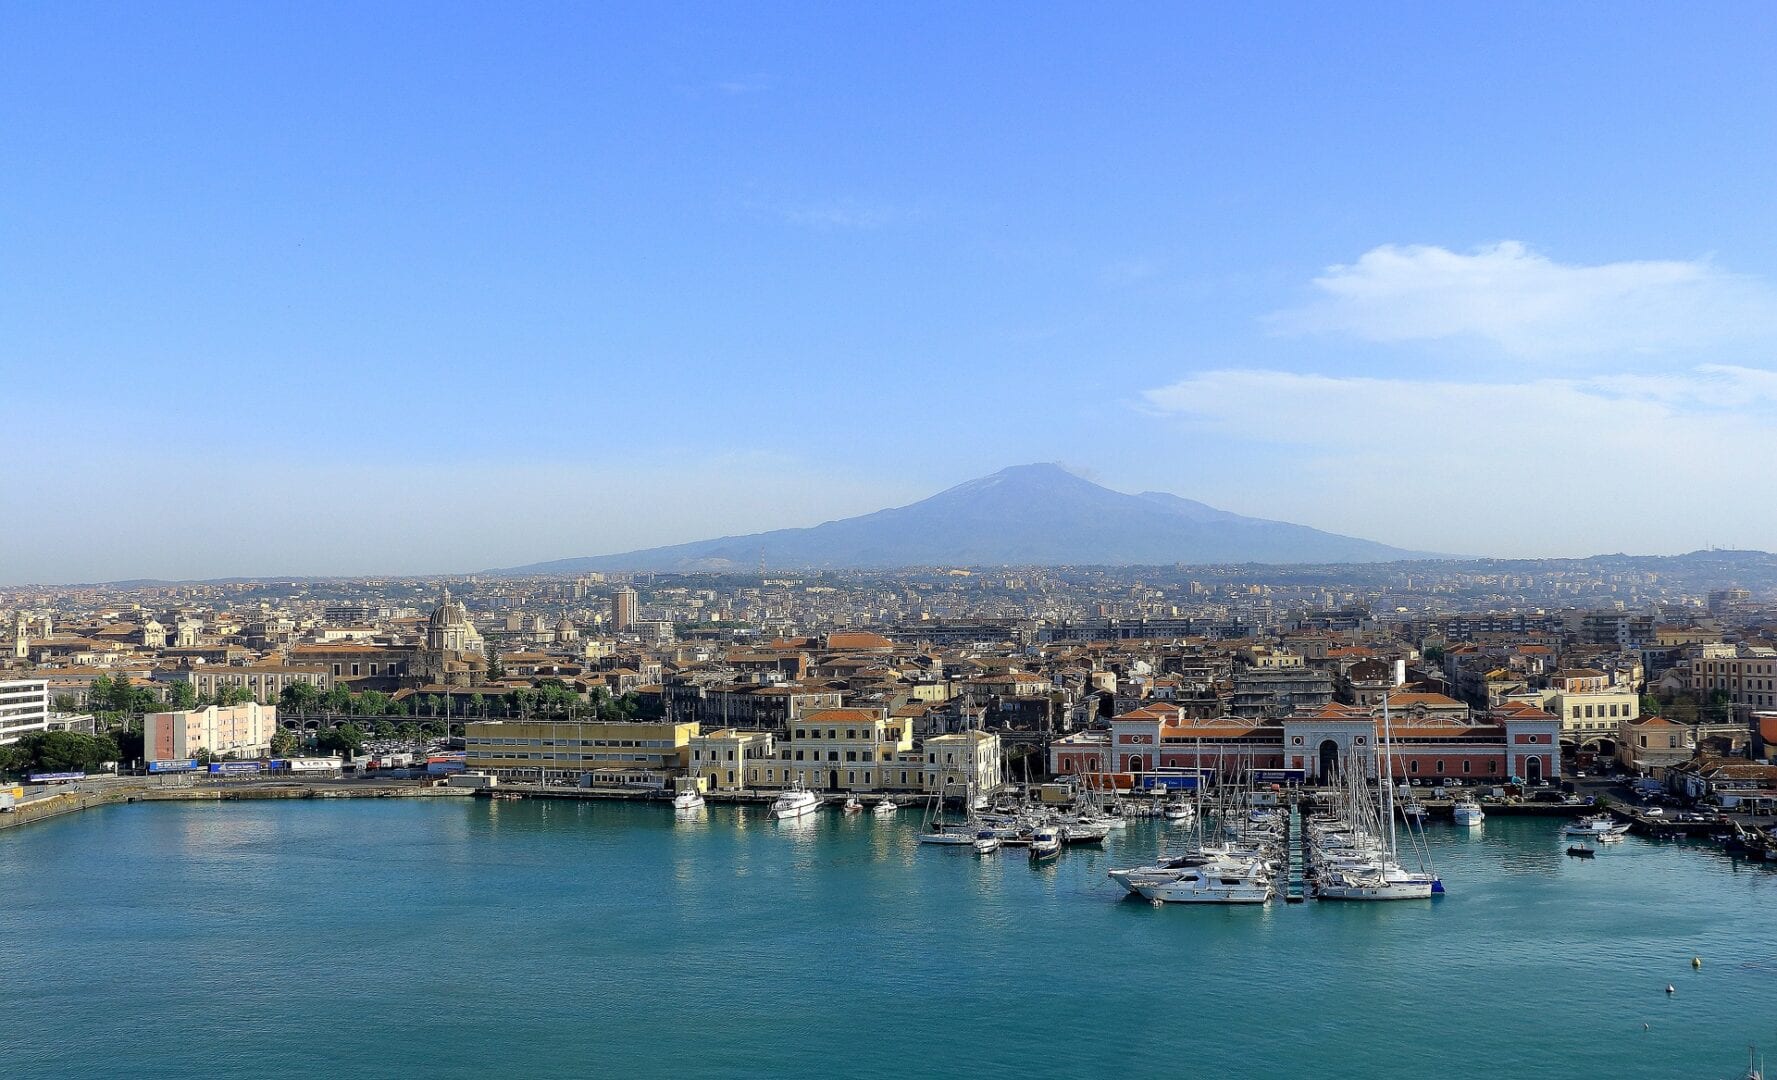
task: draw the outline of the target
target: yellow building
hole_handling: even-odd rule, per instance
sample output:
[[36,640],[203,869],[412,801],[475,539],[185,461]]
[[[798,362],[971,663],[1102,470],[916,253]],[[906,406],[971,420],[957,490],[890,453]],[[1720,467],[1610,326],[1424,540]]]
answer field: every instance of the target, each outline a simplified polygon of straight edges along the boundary
[[775,750],[775,738],[770,732],[724,728],[692,737],[689,741],[690,755],[689,777],[699,791],[732,791],[741,789],[747,782],[747,768],[772,757]]
[[849,792],[878,791],[885,780],[882,770],[895,762],[898,754],[912,750],[911,717],[889,717],[884,709],[840,708],[811,712],[790,723],[788,739],[777,744],[775,758],[763,758],[747,766],[747,787],[758,789],[775,789],[798,783],[811,790]]
[[466,769],[493,774],[509,780],[575,779],[587,773],[683,773],[689,765],[689,742],[700,732],[698,723],[628,722],[482,721],[466,725]]
[[1562,738],[1578,745],[1597,739],[1616,739],[1621,725],[1626,722],[1632,723],[1639,718],[1639,697],[1628,689],[1601,689],[1582,691],[1559,691],[1551,696],[1547,709],[1562,719]]

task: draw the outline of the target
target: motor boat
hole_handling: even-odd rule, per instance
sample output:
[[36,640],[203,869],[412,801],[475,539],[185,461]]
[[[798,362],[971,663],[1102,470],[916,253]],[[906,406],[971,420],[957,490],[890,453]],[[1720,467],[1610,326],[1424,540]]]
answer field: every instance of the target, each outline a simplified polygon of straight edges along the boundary
[[1608,837],[1619,838],[1629,830],[1628,823],[1619,823],[1611,814],[1599,814],[1581,818],[1562,829],[1565,836],[1597,839],[1602,840]]
[[885,797],[873,807],[872,813],[879,816],[884,816],[891,815],[897,812],[901,808],[892,799]]
[[848,815],[861,813],[863,809],[863,805],[855,796],[847,799],[842,808],[843,812]]
[[694,789],[688,789],[678,793],[672,801],[673,808],[677,811],[686,811],[700,809],[706,806],[706,802],[701,793]]
[[1187,821],[1194,818],[1195,813],[1191,804],[1181,799],[1173,799],[1165,803],[1162,809],[1162,815],[1165,820],[1172,821]]
[[1169,878],[1145,880],[1134,890],[1153,903],[1263,904],[1273,898],[1275,891],[1270,879],[1255,864],[1240,868],[1228,866],[1205,865],[1186,869]]
[[973,841],[974,852],[978,855],[987,855],[999,850],[1003,842],[993,830],[980,830]]
[[1474,826],[1482,824],[1485,819],[1485,814],[1480,804],[1471,798],[1464,798],[1456,801],[1453,807],[1453,819],[1455,824],[1459,826]]
[[1034,830],[1029,841],[1030,858],[1033,863],[1047,861],[1060,855],[1062,844],[1059,834],[1053,827],[1043,826]]
[[772,804],[771,812],[774,818],[780,820],[797,818],[816,812],[821,802],[815,794],[799,787],[784,790]]

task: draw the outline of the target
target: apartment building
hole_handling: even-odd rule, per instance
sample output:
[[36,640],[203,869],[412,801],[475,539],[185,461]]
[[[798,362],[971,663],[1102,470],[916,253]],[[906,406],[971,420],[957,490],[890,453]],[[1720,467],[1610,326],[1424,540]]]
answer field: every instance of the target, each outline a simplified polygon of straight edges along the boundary
[[259,758],[269,755],[271,739],[277,728],[277,711],[275,706],[248,703],[229,707],[210,706],[203,708],[146,714],[144,718],[144,755],[149,760],[182,760],[196,757],[206,752],[217,757]]
[[12,743],[30,733],[47,730],[50,700],[47,681],[34,679],[0,681],[0,745]]

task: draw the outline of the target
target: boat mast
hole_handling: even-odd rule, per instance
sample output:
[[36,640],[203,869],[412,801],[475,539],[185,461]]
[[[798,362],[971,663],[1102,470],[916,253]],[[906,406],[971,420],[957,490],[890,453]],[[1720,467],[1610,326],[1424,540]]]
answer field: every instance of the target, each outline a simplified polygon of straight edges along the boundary
[[1383,794],[1383,809],[1387,824],[1388,858],[1397,860],[1393,797],[1391,744],[1390,693],[1385,691],[1383,697],[1383,749],[1381,775]]

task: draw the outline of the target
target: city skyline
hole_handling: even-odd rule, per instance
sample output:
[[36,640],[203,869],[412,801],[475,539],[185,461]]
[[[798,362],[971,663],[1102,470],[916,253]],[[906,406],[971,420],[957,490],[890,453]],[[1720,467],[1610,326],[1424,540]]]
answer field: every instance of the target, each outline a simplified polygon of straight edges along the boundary
[[12,10],[0,74],[0,124],[16,153],[0,187],[9,214],[0,321],[13,470],[1,489],[0,566],[5,583],[460,572],[817,523],[903,504],[1016,462],[1058,460],[1115,490],[1165,490],[1221,508],[1421,550],[1526,557],[1777,547],[1777,508],[1751,497],[1777,427],[1777,207],[1768,200],[1777,152],[1760,137],[1777,79],[1759,8],[1634,8],[1606,21],[1579,10],[1165,12],[1082,26],[1060,8],[617,12],[540,9],[517,15],[457,7],[234,12],[200,6],[108,11]]

